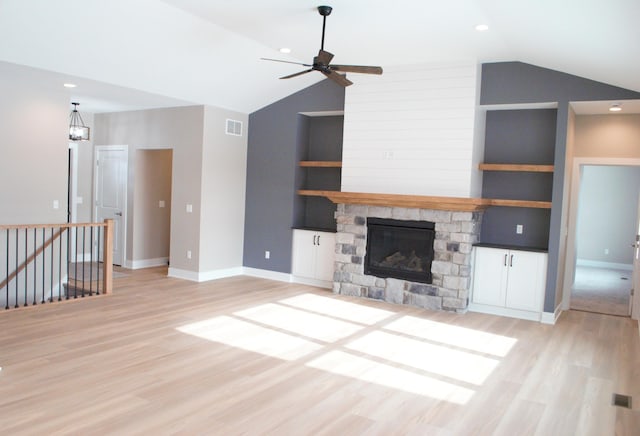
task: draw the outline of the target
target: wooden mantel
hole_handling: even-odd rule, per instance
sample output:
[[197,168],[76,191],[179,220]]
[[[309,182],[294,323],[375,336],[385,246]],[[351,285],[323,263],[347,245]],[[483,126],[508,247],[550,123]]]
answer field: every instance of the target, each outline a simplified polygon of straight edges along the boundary
[[534,208],[551,208],[551,202],[476,198],[449,197],[369,193],[364,193],[318,190],[300,190],[297,194],[305,196],[316,196],[325,197],[337,204],[356,204],[391,207],[399,207],[457,211],[481,211],[491,206],[525,207]]

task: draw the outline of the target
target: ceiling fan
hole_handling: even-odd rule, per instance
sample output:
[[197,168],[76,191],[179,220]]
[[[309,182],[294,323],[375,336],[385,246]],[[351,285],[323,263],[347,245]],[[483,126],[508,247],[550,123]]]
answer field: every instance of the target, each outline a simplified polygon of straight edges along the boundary
[[317,56],[313,58],[313,64],[307,64],[276,59],[264,58],[260,59],[265,60],[301,65],[310,68],[300,72],[281,77],[279,79],[287,79],[299,76],[314,71],[318,71],[338,84],[345,87],[353,83],[345,77],[344,73],[348,72],[370,74],[382,74],[383,70],[378,66],[337,65],[330,63],[334,55],[329,52],[324,50],[324,43],[326,20],[327,16],[332,13],[332,7],[328,6],[318,6],[318,12],[323,18],[321,47]]

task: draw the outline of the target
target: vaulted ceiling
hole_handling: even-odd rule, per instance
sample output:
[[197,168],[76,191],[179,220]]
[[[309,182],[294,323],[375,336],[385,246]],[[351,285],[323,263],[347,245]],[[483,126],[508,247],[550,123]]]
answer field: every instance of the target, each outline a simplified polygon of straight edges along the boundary
[[[137,107],[135,97],[118,107],[118,91],[128,87],[142,101],[146,95],[158,95],[139,107],[187,104],[207,104],[248,113],[321,80],[323,76],[315,72],[288,80],[277,80],[281,76],[302,70],[295,65],[261,61],[260,56],[309,63],[319,49],[322,21],[316,10],[320,2],[308,0],[244,0],[235,2],[222,0],[0,0],[0,60],[60,73],[57,77],[85,81],[74,92],[78,99],[84,98],[94,106],[84,110],[98,112]],[[335,8],[327,21],[325,49],[334,53],[336,63],[390,66],[444,62],[471,59],[478,62],[521,61],[630,89],[640,91],[640,58],[638,54],[640,2],[636,0],[617,0],[613,2],[598,0],[454,0],[443,2],[408,0],[389,2],[378,0],[333,0],[327,3]],[[474,29],[477,24],[488,24],[489,30],[480,33]],[[280,47],[290,47],[291,55],[277,52]],[[357,74],[349,76],[357,87]]]

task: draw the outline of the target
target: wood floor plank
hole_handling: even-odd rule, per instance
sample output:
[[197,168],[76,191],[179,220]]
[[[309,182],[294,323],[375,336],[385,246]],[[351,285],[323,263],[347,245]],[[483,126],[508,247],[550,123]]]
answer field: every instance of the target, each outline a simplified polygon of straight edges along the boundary
[[[555,326],[477,313],[462,314],[431,311],[342,296],[314,287],[241,276],[200,283],[166,277],[166,268],[127,271],[114,281],[113,295],[0,313],[0,433],[15,435],[48,434],[286,434],[447,435],[492,434],[581,435],[635,435],[640,427],[640,339],[636,322],[627,318],[572,311],[564,312]],[[611,405],[613,392],[634,396],[633,411]]]

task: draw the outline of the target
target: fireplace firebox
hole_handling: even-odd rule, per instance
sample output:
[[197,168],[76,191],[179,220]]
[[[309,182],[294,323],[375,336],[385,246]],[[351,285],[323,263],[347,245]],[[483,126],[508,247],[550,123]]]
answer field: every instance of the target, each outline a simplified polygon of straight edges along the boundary
[[430,284],[432,280],[431,266],[434,255],[435,223],[427,221],[411,221],[375,218],[369,217],[367,221],[367,236],[366,251],[364,263],[364,273],[382,278],[394,278]]

